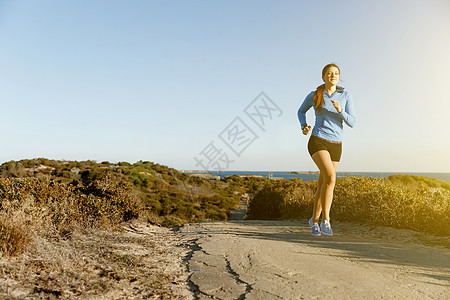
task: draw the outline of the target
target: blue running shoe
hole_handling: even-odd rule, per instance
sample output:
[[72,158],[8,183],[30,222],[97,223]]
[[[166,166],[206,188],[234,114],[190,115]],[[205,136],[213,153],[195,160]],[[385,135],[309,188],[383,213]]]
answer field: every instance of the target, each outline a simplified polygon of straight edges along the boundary
[[319,224],[317,223],[313,223],[312,217],[308,222],[311,228],[311,231],[313,236],[319,236],[321,235],[321,231],[319,227]]
[[333,232],[331,228],[331,224],[327,220],[323,220],[325,221],[321,223],[320,228],[322,233],[327,236],[333,236]]

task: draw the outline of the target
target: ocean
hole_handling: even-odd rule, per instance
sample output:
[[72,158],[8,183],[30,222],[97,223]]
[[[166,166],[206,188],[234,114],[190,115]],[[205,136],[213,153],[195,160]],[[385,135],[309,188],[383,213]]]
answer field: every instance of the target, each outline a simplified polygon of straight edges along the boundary
[[[266,177],[278,178],[282,178],[288,180],[294,178],[300,178],[304,181],[318,180],[318,173],[298,172],[299,174],[293,172],[279,171],[209,171],[205,173],[207,173],[220,176],[222,179],[226,176],[235,175],[256,175]],[[369,177],[374,178],[382,178],[398,174],[409,175],[424,176],[448,182],[450,182],[450,173],[426,173],[402,172],[359,172],[337,172],[337,178],[349,176]]]

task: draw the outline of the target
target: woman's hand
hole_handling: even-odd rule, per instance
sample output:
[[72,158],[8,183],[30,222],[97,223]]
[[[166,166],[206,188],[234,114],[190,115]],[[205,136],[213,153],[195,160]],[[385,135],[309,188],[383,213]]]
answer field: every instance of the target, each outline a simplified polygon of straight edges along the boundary
[[341,105],[340,107],[340,102],[338,101],[331,100],[332,103],[336,109],[339,114],[342,110]]
[[302,131],[304,135],[306,135],[310,132],[311,128],[311,126],[306,126]]

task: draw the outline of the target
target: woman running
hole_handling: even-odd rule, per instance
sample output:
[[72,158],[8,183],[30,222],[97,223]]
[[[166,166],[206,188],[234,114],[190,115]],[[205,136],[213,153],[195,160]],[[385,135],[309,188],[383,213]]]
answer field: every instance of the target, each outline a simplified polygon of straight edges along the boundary
[[[297,112],[303,134],[306,135],[311,131],[311,127],[306,122],[306,113],[313,105],[315,112],[315,124],[310,138],[308,144],[308,150],[313,160],[320,170],[317,189],[314,202],[312,218],[309,221],[313,236],[319,236],[322,234],[329,236],[333,235],[330,222],[330,211],[336,179],[336,170],[341,157],[342,151],[343,121],[349,126],[353,127],[355,123],[355,117],[353,103],[351,96],[343,87],[337,85],[340,77],[340,70],[337,65],[332,63],[325,66],[322,71],[322,78],[325,83],[321,85],[315,90],[308,94]],[[319,218],[322,213],[322,221],[319,228]]]

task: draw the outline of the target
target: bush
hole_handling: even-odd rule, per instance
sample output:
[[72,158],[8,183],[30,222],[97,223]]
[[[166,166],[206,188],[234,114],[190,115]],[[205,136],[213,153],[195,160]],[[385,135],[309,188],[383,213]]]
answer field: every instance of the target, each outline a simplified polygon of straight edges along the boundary
[[23,210],[13,210],[9,209],[9,211],[3,210],[0,213],[0,259],[2,255],[6,255],[10,256],[20,254],[25,248],[32,239],[31,233],[33,232],[32,227],[29,221],[25,216]]
[[75,192],[78,192],[80,209],[85,215],[96,218],[108,218],[112,224],[117,224],[123,221],[127,221],[139,216],[139,207],[137,199],[133,196],[133,187],[128,183],[122,180],[118,181],[112,180],[110,176],[105,176],[104,178],[95,180],[90,182],[85,186],[80,186],[76,187]]
[[32,239],[32,234],[54,237],[70,235],[77,228],[93,228],[116,229],[121,222],[137,217],[139,213],[139,205],[133,194],[133,190],[129,183],[122,181],[113,181],[108,176],[91,182],[86,186],[80,183],[74,184],[65,184],[49,179],[38,179],[34,178],[24,179],[0,179],[0,250],[3,254],[14,255],[20,253]]
[[[450,229],[448,225],[450,221],[450,191],[443,188],[436,188],[401,186],[397,183],[393,184],[390,179],[378,179],[363,177],[347,177],[338,179],[335,188],[331,215],[333,219],[344,221],[355,221],[402,228],[407,228],[430,233],[444,235],[450,235]],[[274,182],[271,187],[265,187],[250,200],[247,219],[275,219],[308,218],[311,214],[316,186],[316,182],[304,182],[293,180],[282,180]]]
[[280,190],[272,186],[266,186],[251,199],[250,205],[247,212],[247,219],[261,219],[265,220],[269,219],[279,219],[282,215],[282,207],[285,201],[283,194]]
[[335,198],[332,209],[333,218],[341,220],[351,220],[356,221],[369,222],[374,224],[413,229],[426,232],[444,235],[450,235],[450,227],[446,225],[450,222],[450,191],[443,189],[424,188],[418,189],[412,189],[408,187],[401,187],[397,184],[392,184],[390,180],[359,177],[349,177],[338,180],[335,191]]
[[398,175],[392,175],[386,178],[387,180],[396,185],[404,188],[405,187],[416,189],[431,188],[442,188],[450,191],[450,182],[447,182],[432,178],[421,176],[396,174]]

